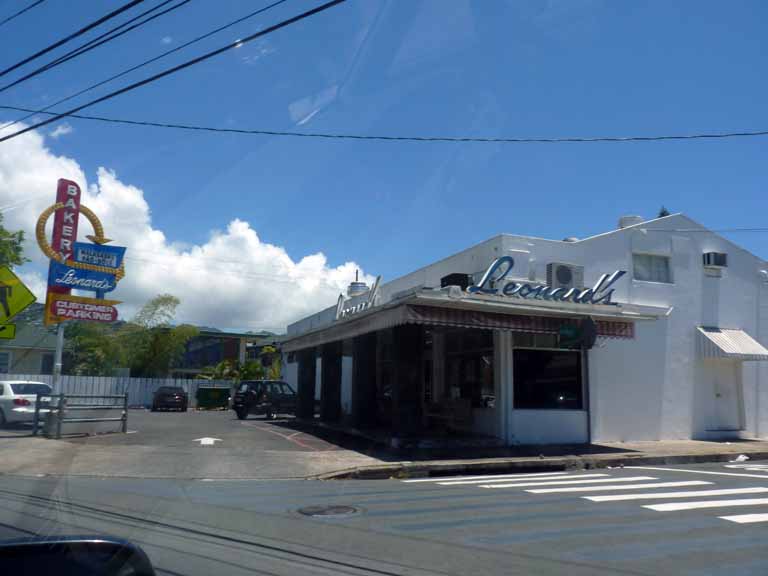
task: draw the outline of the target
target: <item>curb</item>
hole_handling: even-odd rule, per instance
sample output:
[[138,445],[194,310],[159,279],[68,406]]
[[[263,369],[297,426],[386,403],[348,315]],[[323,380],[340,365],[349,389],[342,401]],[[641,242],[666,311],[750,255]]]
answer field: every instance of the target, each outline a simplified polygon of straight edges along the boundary
[[[470,473],[479,475],[486,474],[561,471],[631,466],[655,465],[694,464],[729,461],[739,455],[735,451],[725,453],[654,455],[600,455],[503,459],[467,460],[415,463],[417,462],[403,462],[395,464],[361,467],[337,471],[315,476],[318,480],[360,479],[358,480],[421,478],[461,475]],[[768,459],[768,451],[744,453],[754,460]]]

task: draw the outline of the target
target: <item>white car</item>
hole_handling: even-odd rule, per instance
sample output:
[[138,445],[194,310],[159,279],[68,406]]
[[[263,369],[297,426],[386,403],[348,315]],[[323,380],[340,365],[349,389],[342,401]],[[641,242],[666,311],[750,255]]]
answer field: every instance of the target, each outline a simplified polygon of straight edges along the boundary
[[[10,423],[32,422],[34,418],[36,398],[38,393],[48,395],[53,391],[49,385],[41,382],[27,381],[0,380],[0,427]],[[40,413],[47,413],[50,398],[41,401]]]

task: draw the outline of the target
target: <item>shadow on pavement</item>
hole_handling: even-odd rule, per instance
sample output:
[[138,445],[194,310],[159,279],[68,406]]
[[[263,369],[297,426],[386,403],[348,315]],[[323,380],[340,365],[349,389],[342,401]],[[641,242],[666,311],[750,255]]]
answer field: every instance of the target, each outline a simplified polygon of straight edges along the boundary
[[369,435],[364,431],[353,430],[339,426],[331,426],[317,422],[292,419],[280,419],[266,422],[274,426],[307,434],[336,445],[343,449],[350,450],[388,462],[407,460],[414,461],[425,461],[441,459],[479,459],[524,457],[583,456],[601,454],[629,454],[638,452],[632,449],[592,444],[566,444],[514,446],[482,445],[482,439],[459,436],[435,439],[429,438],[422,440],[422,445],[408,445],[407,441],[398,449],[386,444],[386,440]]

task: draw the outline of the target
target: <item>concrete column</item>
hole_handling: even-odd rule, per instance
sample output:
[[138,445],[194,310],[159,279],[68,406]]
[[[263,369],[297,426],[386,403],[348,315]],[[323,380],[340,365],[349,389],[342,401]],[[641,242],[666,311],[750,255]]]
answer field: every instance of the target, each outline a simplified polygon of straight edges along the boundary
[[432,363],[433,385],[433,402],[437,403],[441,402],[445,394],[445,333],[439,328],[434,328],[432,335]]
[[316,367],[315,352],[313,348],[296,352],[298,364],[297,417],[307,419],[314,419],[314,414],[315,382],[316,376]]
[[376,348],[377,336],[375,332],[354,338],[353,343],[352,406],[352,425],[358,428],[374,427],[376,420]]
[[496,330],[494,334],[494,382],[496,394],[496,409],[499,419],[498,428],[500,437],[508,444],[514,443],[513,408],[514,393],[513,370],[513,336],[510,332]]
[[246,338],[240,338],[239,343],[238,360],[241,365],[246,362]]
[[421,384],[423,380],[423,365],[422,360],[424,340],[422,326],[408,324],[395,327],[393,331],[394,380],[392,394],[393,403],[392,410],[392,431],[397,435],[409,435],[417,433],[421,428]]
[[341,362],[342,354],[342,341],[324,344],[321,348],[322,359],[321,368],[321,385],[320,416],[322,421],[334,422],[340,420],[341,416],[341,388],[342,366]]

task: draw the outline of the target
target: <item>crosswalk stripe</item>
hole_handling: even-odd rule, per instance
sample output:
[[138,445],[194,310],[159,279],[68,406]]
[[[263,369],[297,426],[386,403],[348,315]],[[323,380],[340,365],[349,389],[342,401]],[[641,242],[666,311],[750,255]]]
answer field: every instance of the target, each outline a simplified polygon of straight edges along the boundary
[[718,518],[742,524],[751,523],[764,522],[768,522],[768,514],[745,514],[743,515],[721,516]]
[[552,482],[532,482],[508,484],[490,484],[480,485],[481,488],[506,488],[529,487],[542,486],[567,485],[593,483],[624,482],[648,480],[655,480],[658,478],[645,476],[636,476],[638,477],[616,478],[608,478],[581,480],[567,480]]
[[[439,485],[464,485],[481,484],[503,482],[512,482],[518,480],[515,478],[498,478],[490,480],[486,479],[478,480],[468,480],[444,482],[438,482]],[[534,479],[537,481],[559,480],[585,478],[608,477],[608,474],[585,474],[581,475],[577,475],[553,477],[541,477]]]
[[587,492],[617,490],[626,490],[658,488],[709,485],[713,482],[701,481],[677,481],[673,482],[669,482],[629,484],[590,486],[583,486],[560,488],[549,488],[526,490],[526,492],[537,494],[554,493]]
[[716,500],[710,501],[688,502],[677,502],[658,504],[645,505],[642,507],[657,511],[674,511],[709,508],[737,506],[764,505],[768,505],[768,498],[755,498],[751,499]]
[[669,498],[685,498],[745,494],[764,493],[768,492],[768,488],[762,487],[750,487],[748,488],[709,490],[687,491],[681,491],[662,493],[624,494],[617,495],[595,496],[586,496],[582,498],[597,502],[662,499]]
[[507,479],[535,477],[558,476],[564,476],[568,474],[565,472],[552,472],[548,473],[533,473],[513,474],[491,475],[465,476],[441,477],[436,477],[413,479],[401,480],[405,483],[416,483],[431,482],[435,483],[456,480],[497,479],[495,478]]

